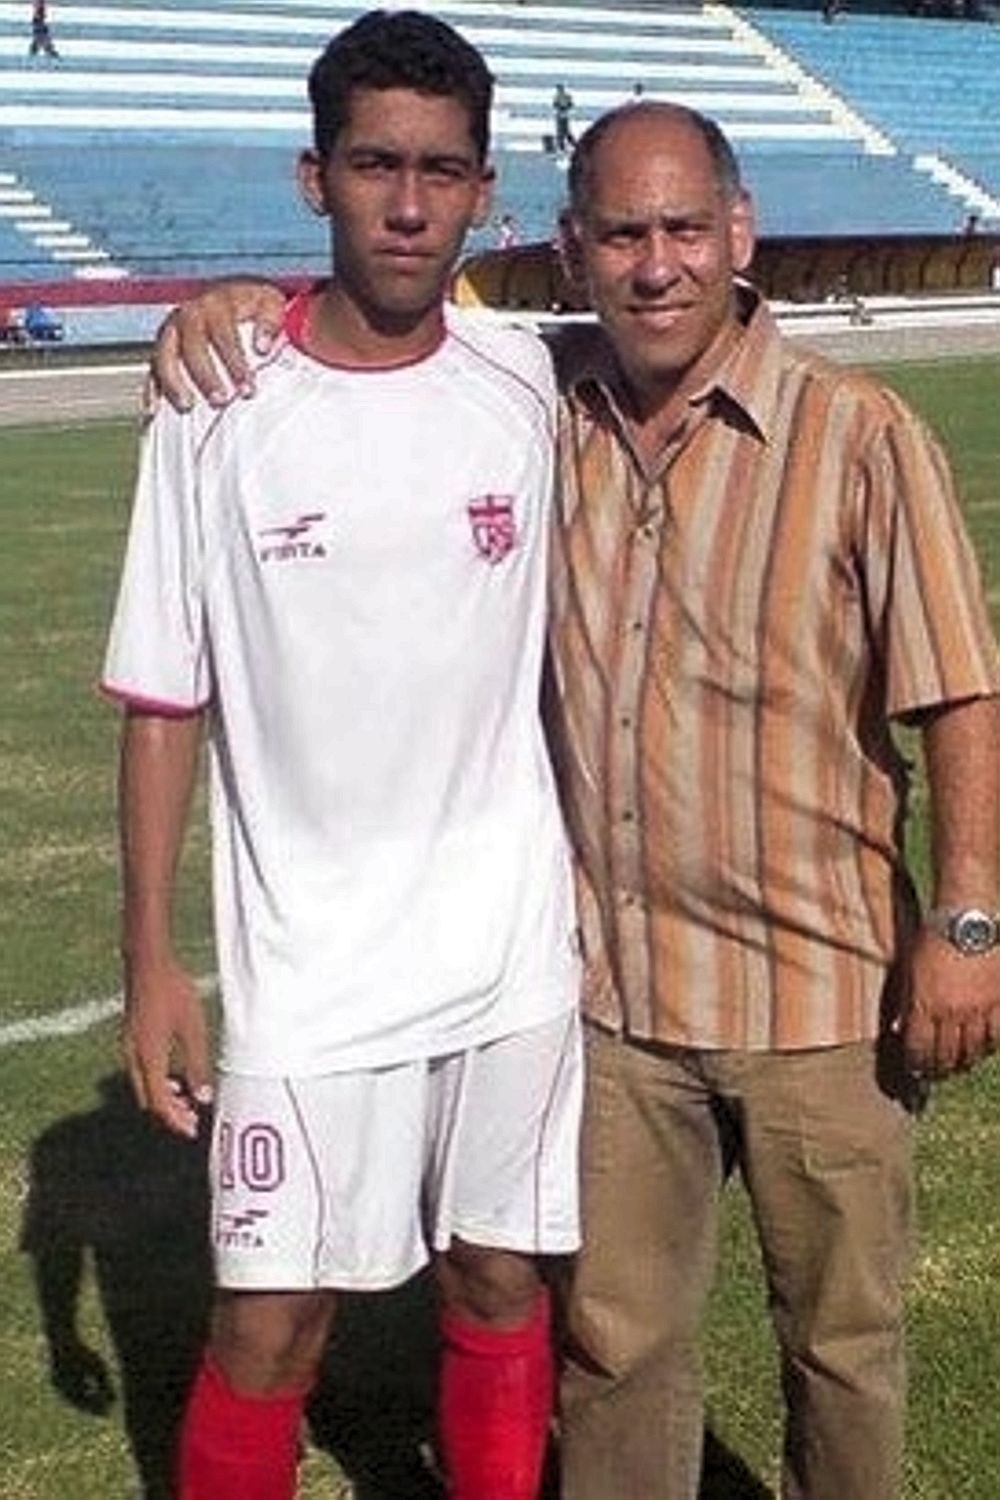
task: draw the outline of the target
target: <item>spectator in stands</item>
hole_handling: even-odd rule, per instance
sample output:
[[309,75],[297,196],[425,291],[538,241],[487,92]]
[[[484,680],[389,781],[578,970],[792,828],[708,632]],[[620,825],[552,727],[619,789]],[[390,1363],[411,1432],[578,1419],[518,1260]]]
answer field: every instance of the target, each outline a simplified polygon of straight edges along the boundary
[[575,137],[572,127],[572,114],[575,106],[573,98],[563,83],[559,82],[554,92],[552,103],[555,152],[560,153],[570,152],[575,144]]
[[25,333],[29,341],[39,343],[48,343],[61,342],[64,337],[64,327],[61,321],[53,311],[40,303],[30,303],[24,309],[23,324]]
[[8,346],[19,346],[26,342],[26,338],[22,314],[17,309],[0,306],[0,344]]
[[497,226],[497,247],[503,249],[510,248],[517,245],[520,239],[516,219],[511,213],[505,212],[500,216]]
[[[294,1491],[299,1423],[340,1291],[398,1286],[433,1257],[442,1294],[439,1442],[452,1500],[535,1500],[546,1445],[554,1383],[548,1300],[535,1257],[576,1250],[577,1143],[582,1077],[572,871],[539,713],[555,412],[552,366],[533,335],[443,306],[464,234],[487,220],[493,176],[487,158],[492,79],[478,51],[425,13],[372,11],[334,38],[309,74],[316,143],[299,161],[304,197],[331,224],[332,276],[289,311],[283,357],[261,366],[261,402],[152,423],[105,675],[108,690],[126,703],[122,764],[127,1063],[139,1100],[176,1133],[194,1135],[208,1074],[201,1000],[172,953],[170,896],[206,706],[211,703],[219,951],[225,1028],[211,1174],[218,1292],[208,1348],[190,1396],[180,1442],[179,1500],[288,1500]],[[188,1087],[172,1089],[168,1068],[176,1046]]]
[[33,0],[31,22],[31,38],[29,48],[29,56],[35,56],[41,54],[54,58],[59,56],[52,37],[47,8],[47,0]]
[[[901,400],[868,376],[832,366],[780,335],[761,297],[739,280],[754,251],[752,210],[729,145],[712,121],[672,105],[645,103],[613,110],[584,133],[571,160],[567,256],[602,324],[557,335],[562,489],[552,585],[553,741],[579,867],[589,1065],[583,1152],[584,1240],[570,1295],[562,1419],[565,1500],[695,1500],[703,1442],[699,1331],[713,1266],[720,1189],[738,1170],[752,1200],[781,1362],[786,1411],[782,1494],[810,1500],[896,1500],[900,1494],[904,1391],[902,1291],[912,1230],[911,1122],[929,1079],[972,1066],[1000,1040],[1000,660],[944,456]],[[931,905],[921,920],[901,841],[909,773],[890,732],[902,721],[921,732],[933,827]],[[276,325],[280,294],[235,287],[188,311],[161,339],[160,377],[184,399],[174,351],[179,326],[194,370],[206,369],[200,332],[210,316],[230,349],[235,312]]]

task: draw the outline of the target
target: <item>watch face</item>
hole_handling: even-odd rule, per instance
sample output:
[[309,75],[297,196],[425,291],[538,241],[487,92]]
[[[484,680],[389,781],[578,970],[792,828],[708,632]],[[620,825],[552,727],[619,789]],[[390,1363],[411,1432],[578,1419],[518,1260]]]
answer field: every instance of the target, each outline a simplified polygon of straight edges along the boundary
[[952,939],[956,947],[963,953],[976,954],[986,952],[997,946],[999,938],[997,920],[987,913],[972,909],[958,914],[953,920]]

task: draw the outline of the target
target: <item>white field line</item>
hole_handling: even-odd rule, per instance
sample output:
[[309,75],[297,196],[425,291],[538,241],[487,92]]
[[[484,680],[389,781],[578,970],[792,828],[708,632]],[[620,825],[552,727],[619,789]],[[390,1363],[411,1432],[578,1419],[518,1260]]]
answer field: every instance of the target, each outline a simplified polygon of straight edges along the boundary
[[[82,1034],[122,1012],[123,996],[120,991],[111,996],[82,1002],[53,1013],[27,1018],[0,1026],[0,1051],[19,1045],[34,1043],[44,1040]],[[195,983],[199,994],[204,997],[215,993],[217,981],[213,974],[196,977]]]
[[131,364],[62,366],[58,368],[49,368],[39,367],[23,370],[10,366],[0,371],[0,384],[5,382],[14,383],[49,382],[53,380],[74,378],[79,379],[82,373],[98,378],[133,374],[140,375],[146,367],[140,363]]

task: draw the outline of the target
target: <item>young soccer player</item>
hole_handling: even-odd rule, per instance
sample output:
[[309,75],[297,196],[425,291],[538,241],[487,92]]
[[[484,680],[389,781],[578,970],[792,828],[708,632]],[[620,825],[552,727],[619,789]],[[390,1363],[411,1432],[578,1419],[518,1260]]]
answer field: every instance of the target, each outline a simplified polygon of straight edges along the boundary
[[212,1151],[213,1237],[219,1286],[211,1335],[182,1426],[178,1473],[181,1500],[284,1500],[294,1494],[299,1422],[341,1291],[401,1284],[433,1254],[442,1295],[441,1454],[455,1500],[532,1500],[539,1482],[553,1387],[546,1295],[535,1258],[577,1248],[576,1153],[580,1084],[576,957],[569,863],[538,713],[555,398],[548,357],[534,337],[444,307],[445,290],[466,230],[489,215],[488,122],[492,80],[478,52],[427,14],[371,12],[333,39],[309,75],[316,143],[299,161],[302,192],[332,229],[332,279],[290,306],[281,338],[256,370],[257,400],[156,416],[146,439],[124,572],[106,660],[105,688],[125,704],[121,774],[127,1063],[140,1100],[171,1129],[191,1135],[208,1083],[204,1017],[171,943],[170,904],[203,723],[209,732],[217,942],[224,1018]]

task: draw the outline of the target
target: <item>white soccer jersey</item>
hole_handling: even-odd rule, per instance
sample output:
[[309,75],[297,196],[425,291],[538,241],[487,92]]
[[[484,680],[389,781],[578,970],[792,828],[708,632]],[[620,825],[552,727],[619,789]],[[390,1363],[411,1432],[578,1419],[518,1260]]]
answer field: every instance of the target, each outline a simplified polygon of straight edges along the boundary
[[399,369],[353,370],[322,364],[298,347],[305,302],[292,307],[284,336],[258,370],[256,398],[184,418],[163,407],[145,442],[122,584],[105,663],[104,687],[116,697],[171,712],[208,706],[217,948],[224,1005],[223,1068],[252,1074],[308,1075],[444,1054],[537,1024],[575,1003],[578,981],[569,861],[538,713],[555,400],[548,355],[533,335],[449,308],[444,341],[429,357]]

